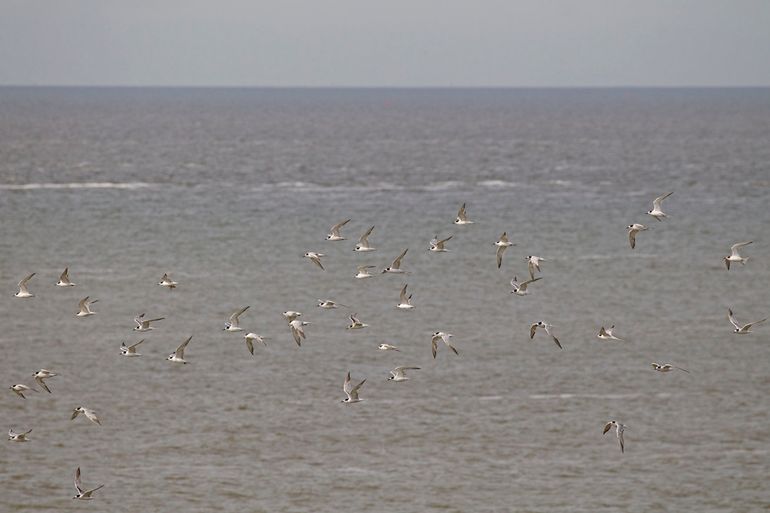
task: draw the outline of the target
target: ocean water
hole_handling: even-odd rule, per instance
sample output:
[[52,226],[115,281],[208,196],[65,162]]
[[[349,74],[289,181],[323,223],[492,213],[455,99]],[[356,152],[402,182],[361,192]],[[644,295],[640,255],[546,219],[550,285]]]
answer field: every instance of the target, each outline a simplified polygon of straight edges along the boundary
[[[371,512],[570,512],[767,511],[770,507],[770,325],[756,326],[754,335],[733,336],[726,309],[747,323],[770,315],[770,89],[573,90],[329,90],[2,88],[0,92],[0,361],[2,426],[33,430],[29,444],[0,443],[0,511]],[[509,279],[527,275],[525,255],[545,256],[541,277],[525,298],[510,295]],[[221,331],[230,312],[249,304],[241,326],[269,338],[249,356],[241,334]],[[54,393],[30,393],[24,401],[6,388],[15,383],[33,384],[32,373],[42,367],[60,374],[47,382]],[[403,268],[412,273],[354,280],[356,265],[386,266],[406,247]],[[280,312],[298,309],[311,324],[299,349]],[[85,486],[106,485],[89,505],[74,500],[73,471],[80,465]],[[747,240],[748,264],[726,271],[721,259],[733,243]],[[359,404],[341,404],[346,372],[365,383]],[[540,333],[530,341],[529,324],[542,319],[554,323],[563,351]],[[451,332],[460,357],[443,347],[431,358],[431,332]],[[166,316],[150,333],[132,333],[134,315]],[[655,197],[670,190],[664,223],[645,215]],[[613,431],[602,437],[602,426],[612,418],[628,425],[622,455]],[[498,271],[493,243],[504,230],[514,242]],[[97,410],[104,426],[68,417],[78,404]],[[388,371],[398,365],[418,366],[405,383],[387,382]],[[17,281],[33,271],[32,299],[13,298]],[[79,298],[98,298],[95,317],[75,318]],[[624,226],[635,221],[649,226],[631,251]],[[356,238],[373,224],[372,253],[354,253]],[[191,334],[184,366],[163,359]],[[396,310],[401,283],[408,283],[416,309]],[[140,358],[120,358],[119,345],[143,339]],[[330,226],[349,217],[341,243],[323,240]],[[428,240],[453,234],[446,254],[428,253]],[[662,374],[651,370],[650,362],[672,362],[691,371]],[[612,323],[625,342],[603,342],[595,334]],[[301,257],[305,251],[323,251],[326,272]],[[475,225],[451,224],[463,201]],[[165,271],[181,284],[172,292],[155,285]],[[318,298],[332,298],[351,309],[319,310]],[[65,265],[77,287],[53,287]],[[370,328],[350,332],[347,314],[356,313]],[[381,341],[398,345],[401,353],[376,351]]]

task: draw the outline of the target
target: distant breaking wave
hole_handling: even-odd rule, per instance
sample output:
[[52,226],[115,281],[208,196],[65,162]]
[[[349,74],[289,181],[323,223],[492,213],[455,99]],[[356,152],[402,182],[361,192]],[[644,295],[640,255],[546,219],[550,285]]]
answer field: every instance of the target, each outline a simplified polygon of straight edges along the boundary
[[473,183],[458,181],[440,181],[424,184],[399,184],[387,182],[379,182],[368,184],[325,185],[316,183],[299,181],[288,181],[258,185],[252,188],[253,191],[273,190],[324,191],[356,191],[360,192],[373,191],[436,191],[455,190],[478,187],[490,189],[505,189],[517,187],[517,183],[500,180],[485,180]]
[[125,189],[132,190],[150,187],[153,184],[142,182],[127,182],[123,183],[115,182],[73,182],[71,183],[37,183],[15,184],[0,184],[0,190],[29,190],[52,189]]

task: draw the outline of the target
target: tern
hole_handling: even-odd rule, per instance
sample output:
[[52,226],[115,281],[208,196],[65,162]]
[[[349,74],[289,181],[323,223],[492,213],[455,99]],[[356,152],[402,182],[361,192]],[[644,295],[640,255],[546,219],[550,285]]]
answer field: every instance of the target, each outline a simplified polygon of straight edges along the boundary
[[380,345],[379,343],[378,349],[382,351],[388,351],[390,350],[400,352],[399,348],[393,345],[385,343],[381,343]]
[[293,319],[289,324],[290,330],[293,337],[297,345],[301,347],[301,340],[306,338],[304,331],[304,327],[310,324],[309,322],[301,321],[297,319]]
[[524,296],[529,293],[528,289],[528,285],[542,279],[542,277],[540,277],[528,280],[521,283],[518,283],[516,275],[510,283],[513,288],[514,289],[510,292],[519,296]]
[[400,268],[402,260],[408,251],[408,247],[393,261],[391,265],[382,270],[381,273],[408,273],[405,271]]
[[144,338],[138,342],[128,347],[125,342],[122,343],[120,349],[120,355],[128,357],[138,357],[143,356],[135,350],[137,346],[144,342]]
[[603,434],[606,434],[612,427],[616,427],[616,433],[620,446],[622,452],[624,452],[624,444],[623,433],[626,428],[625,425],[614,420],[611,420],[604,425]]
[[25,298],[34,297],[34,295],[28,290],[27,286],[27,282],[33,278],[37,273],[31,273],[20,281],[18,283],[18,288],[19,288],[18,292],[14,294],[15,297],[20,298]]
[[341,222],[331,227],[330,232],[326,237],[326,240],[331,241],[338,241],[345,240],[345,238],[341,236],[339,232],[341,228],[351,221],[351,218]]
[[168,288],[170,290],[176,288],[178,284],[178,282],[172,280],[169,275],[168,273],[164,273],[158,285],[161,286]]
[[231,332],[235,332],[244,330],[239,326],[239,316],[245,312],[251,306],[249,305],[234,312],[230,315],[228,320],[225,324],[223,330]]
[[16,432],[10,427],[8,434],[8,441],[21,442],[27,442],[30,440],[26,437],[31,433],[32,429],[28,430],[29,431],[18,433],[20,432]]
[[358,242],[353,251],[360,252],[367,252],[376,251],[376,248],[369,245],[368,238],[371,234],[375,226],[372,226],[360,237]]
[[498,269],[502,268],[501,267],[503,255],[507,248],[511,246],[515,245],[508,240],[507,232],[503,232],[497,242],[493,243],[493,245],[497,246],[496,256]]
[[348,372],[345,380],[343,384],[343,390],[346,395],[346,399],[342,400],[343,403],[354,403],[362,401],[359,397],[359,390],[366,381],[365,379],[355,386],[352,385],[351,380],[350,372]]
[[621,341],[624,339],[614,336],[613,331],[615,326],[613,324],[609,329],[605,329],[602,325],[597,336],[601,339],[606,340],[616,340]]
[[351,322],[351,324],[347,326],[347,329],[362,329],[369,326],[369,325],[362,322],[356,317],[357,315],[356,313],[349,315],[349,318]]
[[390,371],[391,376],[388,377],[388,380],[399,382],[409,380],[409,379],[406,375],[406,370],[420,370],[420,367],[410,367],[400,366]]
[[631,248],[634,249],[636,244],[636,234],[642,231],[646,231],[648,228],[642,224],[636,223],[627,226],[629,241]]
[[324,309],[335,309],[341,306],[342,307],[349,308],[348,306],[328,299],[319,299],[317,307]]
[[661,221],[668,216],[662,211],[662,201],[674,193],[670,192],[656,198],[653,202],[653,209],[647,212],[647,214],[655,218],[659,221]]
[[374,276],[369,272],[369,269],[373,269],[377,266],[369,265],[362,265],[357,267],[357,272],[354,278],[359,279],[370,278]]
[[530,255],[524,258],[528,263],[528,268],[531,279],[535,279],[534,278],[535,271],[541,272],[540,266],[540,262],[546,261],[546,259],[541,257],[535,256]]
[[557,337],[552,334],[550,330],[554,326],[543,321],[539,321],[534,323],[530,326],[530,338],[533,339],[535,335],[538,328],[543,328],[548,335],[550,335],[553,340],[560,349],[562,349],[560,342]]
[[143,332],[149,331],[155,329],[149,325],[151,323],[166,319],[164,317],[152,319],[144,319],[145,313],[141,313],[133,320],[136,322],[137,326],[133,328],[134,331]]
[[76,314],[77,317],[82,317],[94,315],[97,313],[90,310],[90,306],[98,301],[98,299],[90,300],[90,296],[87,296],[78,302],[79,311]]
[[42,369],[33,374],[35,381],[45,390],[49,393],[51,393],[51,391],[45,383],[44,380],[58,375],[52,372],[45,369]]
[[765,322],[767,318],[757,321],[743,325],[739,324],[735,318],[734,318],[732,310],[728,308],[728,318],[731,323],[735,328],[733,333],[743,335],[753,333],[749,330],[751,330],[752,326]]
[[299,317],[302,316],[302,312],[293,311],[289,310],[282,313],[283,316],[289,323],[293,321]]
[[654,370],[661,372],[669,372],[672,370],[677,369],[689,373],[689,371],[683,368],[675,366],[671,364],[665,363],[667,364],[659,364],[655,362],[652,362],[651,365]]
[[71,281],[68,274],[68,267],[64,269],[64,270],[61,274],[59,279],[56,284],[56,286],[63,287],[68,287],[75,286],[75,283],[71,282]]
[[81,478],[81,474],[80,467],[77,467],[75,474],[74,483],[77,491],[77,495],[73,497],[73,499],[84,500],[93,500],[92,494],[96,491],[100,489],[105,485],[102,484],[95,488],[90,490],[86,490],[82,487]]
[[730,269],[731,262],[732,263],[740,262],[743,266],[750,257],[742,257],[739,253],[740,248],[753,243],[752,241],[745,242],[737,243],[731,246],[731,253],[729,256],[723,257],[723,259],[728,270]]
[[452,239],[453,235],[441,240],[438,239],[438,234],[430,241],[429,251],[434,252],[445,252],[450,251],[445,248],[445,243]]
[[245,334],[244,338],[247,348],[253,357],[254,349],[253,345],[254,341],[261,343],[266,347],[268,346],[265,341],[265,337],[264,337],[252,332]]
[[28,391],[39,392],[35,389],[27,386],[23,384],[17,384],[8,388],[16,394],[22,398],[25,399],[24,393]]
[[101,426],[101,421],[96,414],[95,411],[84,407],[79,406],[74,409],[71,416],[71,420],[74,420],[81,412],[88,419],[94,423]]
[[465,225],[474,224],[474,222],[467,219],[466,209],[466,205],[467,204],[463,203],[459,210],[456,218],[453,224],[460,225]]
[[172,362],[185,364],[187,363],[184,357],[184,351],[186,347],[189,343],[193,337],[191,336],[181,344],[179,345],[175,352],[169,355],[166,359]]
[[306,252],[303,256],[304,258],[308,258],[309,259],[319,267],[323,270],[325,270],[325,269],[322,264],[320,259],[325,256],[325,254],[311,251],[312,252]]
[[411,303],[412,294],[407,295],[407,290],[408,284],[404,284],[401,290],[399,304],[395,307],[401,309],[407,309],[405,310],[416,308]]
[[450,334],[439,331],[432,335],[431,343],[431,347],[433,358],[435,359],[437,354],[438,342],[440,340],[452,350],[455,354],[459,356],[459,352],[457,350],[454,346],[450,344],[449,339],[454,335]]

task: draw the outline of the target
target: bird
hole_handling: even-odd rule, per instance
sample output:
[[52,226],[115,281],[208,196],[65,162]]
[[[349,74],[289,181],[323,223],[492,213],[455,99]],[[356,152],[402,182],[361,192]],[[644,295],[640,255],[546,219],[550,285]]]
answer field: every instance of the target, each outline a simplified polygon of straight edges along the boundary
[[399,304],[395,307],[401,309],[407,309],[405,310],[416,308],[411,303],[412,294],[407,296],[407,290],[408,284],[404,284],[401,290]]
[[468,220],[466,212],[466,203],[463,203],[459,210],[456,218],[453,224],[459,225],[463,225],[474,224],[473,221]]
[[743,325],[739,324],[735,318],[734,318],[732,310],[728,308],[728,318],[731,323],[735,328],[733,333],[743,335],[753,333],[749,330],[751,330],[752,326],[765,322],[767,318],[757,321]]
[[507,248],[516,244],[510,242],[507,235],[507,232],[503,232],[499,238],[497,242],[493,243],[493,245],[497,246],[496,256],[498,269],[502,268],[501,267],[503,255]]
[[11,390],[19,396],[24,399],[26,399],[25,395],[23,394],[28,391],[39,392],[35,389],[27,386],[23,384],[17,384],[10,387],[8,388]]
[[614,420],[611,420],[604,425],[603,434],[606,434],[612,427],[616,427],[616,433],[620,446],[622,454],[624,451],[624,444],[623,433],[626,428],[625,425]]
[[642,224],[636,223],[627,226],[629,241],[631,248],[634,249],[636,244],[636,234],[642,231],[646,231],[648,228]]
[[244,330],[239,326],[239,316],[245,312],[251,306],[247,305],[239,310],[237,310],[230,315],[227,321],[223,330],[231,332],[235,332]]
[[34,297],[34,295],[28,290],[27,286],[27,282],[33,278],[37,273],[31,273],[20,281],[18,283],[18,288],[19,288],[18,292],[14,294],[15,297],[20,298],[25,298]]
[[306,338],[304,331],[304,327],[310,324],[309,322],[301,321],[297,319],[293,319],[289,324],[290,330],[297,345],[301,347],[301,340]]
[[391,376],[388,377],[388,380],[397,381],[395,382],[405,381],[409,379],[406,375],[406,370],[420,370],[420,367],[410,367],[400,366],[390,371]]
[[728,270],[730,269],[730,264],[734,262],[740,262],[743,266],[750,257],[742,257],[739,253],[740,248],[748,245],[753,243],[753,241],[749,241],[733,244],[731,247],[731,253],[729,256],[723,257],[723,259]]
[[541,257],[531,255],[524,258],[528,263],[528,268],[531,279],[534,279],[535,270],[541,273],[540,266],[540,262],[546,261],[546,259]]
[[302,316],[302,312],[293,311],[289,310],[282,313],[283,316],[289,323],[293,321],[299,317]]
[[184,351],[186,347],[189,343],[193,337],[191,336],[186,339],[183,343],[179,345],[175,352],[169,355],[166,359],[172,362],[185,364],[188,363],[184,358]]
[[326,237],[326,240],[331,241],[338,241],[345,240],[345,238],[341,236],[339,232],[341,228],[351,221],[351,218],[341,222],[331,227],[330,232]]
[[533,339],[538,328],[543,328],[547,334],[551,336],[553,340],[560,349],[563,349],[558,338],[553,335],[550,330],[554,326],[543,321],[539,321],[530,325],[530,338]]
[[434,360],[436,357],[438,345],[438,341],[441,340],[457,355],[459,356],[459,352],[454,346],[450,344],[449,339],[454,335],[438,331],[432,335],[431,344],[432,353]]
[[373,269],[377,266],[369,265],[362,265],[357,267],[357,272],[354,278],[361,279],[370,278],[374,276],[369,271],[369,269]]
[[56,284],[56,286],[63,287],[68,287],[75,286],[75,283],[71,282],[71,281],[68,274],[68,267],[64,269],[64,270],[61,274],[59,279]]
[[169,275],[168,273],[164,273],[158,285],[161,286],[168,288],[170,290],[176,288],[178,284],[178,282],[172,280]]
[[387,351],[391,350],[393,351],[400,352],[399,348],[393,345],[385,343],[381,343],[380,345],[379,343],[378,349],[382,351]]
[[405,271],[400,268],[402,259],[407,254],[408,249],[407,247],[392,263],[392,264],[381,271],[381,274],[388,273],[408,273]]
[[28,430],[29,431],[18,433],[20,432],[16,432],[10,427],[8,434],[8,441],[21,442],[27,442],[30,440],[26,437],[32,432],[32,429]]
[[359,397],[359,391],[361,387],[366,381],[365,379],[355,386],[352,386],[351,380],[350,371],[348,371],[346,378],[343,384],[343,390],[347,397],[341,402],[346,403],[354,403],[363,401]]
[[164,317],[152,319],[144,319],[145,313],[141,313],[134,320],[138,325],[132,329],[135,331],[142,332],[149,331],[153,329],[150,325],[150,323],[166,319]]
[[138,342],[128,347],[125,342],[122,342],[120,349],[120,355],[128,357],[138,357],[143,356],[136,351],[136,347],[142,343],[143,343],[145,339],[143,339]]
[[44,380],[58,375],[52,372],[45,369],[41,369],[33,374],[35,381],[44,389],[49,393],[51,393],[51,391],[45,383]]
[[102,484],[95,488],[90,490],[86,490],[82,487],[81,478],[81,471],[79,466],[75,473],[74,483],[77,491],[77,495],[73,497],[73,499],[84,500],[93,500],[92,494],[96,491],[102,488],[104,485]]
[[362,329],[368,327],[369,325],[362,322],[356,317],[358,313],[354,313],[349,316],[349,318],[351,322],[351,324],[347,326],[347,329]]
[[325,256],[325,254],[316,252],[306,252],[303,256],[304,258],[308,258],[323,270],[325,270],[325,269],[322,264],[320,258]]
[[266,348],[267,346],[265,341],[265,337],[264,337],[252,332],[245,334],[244,338],[247,348],[252,355],[254,354],[254,350],[253,343],[255,341],[262,343]]
[[371,234],[375,226],[371,226],[360,238],[353,251],[360,252],[367,252],[376,251],[376,248],[369,245],[368,238]]
[[350,308],[347,306],[328,299],[319,299],[317,307],[324,309],[335,309],[341,306],[341,307]]
[[614,325],[612,325],[609,329],[605,329],[602,325],[597,336],[601,339],[606,340],[616,340],[621,341],[624,339],[616,337],[613,333]]
[[85,417],[92,421],[94,423],[101,426],[101,421],[93,410],[81,406],[77,406],[73,411],[71,416],[71,420],[73,420],[81,413],[83,413]]
[[529,293],[528,289],[528,285],[542,279],[542,277],[540,277],[528,280],[521,283],[518,283],[516,275],[510,283],[513,288],[514,289],[510,292],[519,296],[524,296]]
[[670,192],[656,198],[653,202],[653,209],[647,212],[647,214],[655,218],[659,221],[661,221],[668,216],[662,211],[662,201],[674,193]]
[[97,313],[90,310],[90,306],[98,301],[98,299],[90,300],[90,296],[87,296],[78,302],[79,311],[76,314],[77,317],[82,317],[94,315]]
[[651,365],[654,370],[661,372],[668,372],[674,369],[677,369],[689,373],[689,371],[683,368],[675,366],[671,364],[665,363],[667,364],[659,364],[655,362],[652,362]]
[[434,252],[445,252],[450,251],[445,248],[445,243],[451,239],[452,239],[453,235],[451,235],[443,240],[439,240],[437,234],[430,242],[429,251]]

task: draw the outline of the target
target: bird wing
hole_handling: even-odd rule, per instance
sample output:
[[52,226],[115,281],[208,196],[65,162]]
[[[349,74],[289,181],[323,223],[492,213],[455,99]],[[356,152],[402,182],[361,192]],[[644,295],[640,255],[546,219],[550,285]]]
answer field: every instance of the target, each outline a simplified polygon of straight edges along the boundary
[[74,484],[79,494],[83,494],[84,491],[82,487],[80,466],[76,470],[74,480]]
[[457,216],[460,220],[465,221],[466,219],[466,203],[463,203],[458,212]]
[[359,239],[359,243],[360,245],[368,247],[369,246],[368,241],[368,237],[372,232],[375,227],[376,226],[372,226],[362,235],[361,235]]
[[674,192],[670,192],[656,198],[653,202],[653,210],[661,210],[662,201],[666,198],[670,196]]
[[530,338],[533,339],[535,335],[538,325],[536,324],[532,324],[530,328]]
[[36,273],[31,273],[31,274],[22,279],[18,284],[18,288],[23,288],[26,292],[26,284],[30,279],[36,275]]
[[400,295],[400,303],[403,304],[407,303],[408,301],[406,293],[408,285],[409,284],[404,284],[404,285],[401,290]]
[[498,246],[496,253],[497,266],[499,270],[501,266],[503,255],[505,251],[507,248],[507,246]]
[[231,324],[237,325],[239,321],[239,316],[245,312],[250,306],[251,305],[248,305],[243,308],[234,312],[234,313],[230,315],[229,320]]
[[188,345],[192,338],[192,336],[190,336],[187,340],[182,343],[176,350],[175,353],[178,358],[183,359],[184,357],[184,351],[187,345]]
[[737,321],[734,317],[731,309],[728,309],[728,318],[731,323],[736,329],[740,330],[742,327]]
[[603,325],[600,329],[599,334],[599,336],[607,336],[607,333]]
[[754,242],[752,241],[746,241],[748,242],[744,242],[733,244],[731,247],[731,256],[740,256],[738,251],[740,248],[750,244]]
[[49,393],[51,393],[51,391],[44,382],[43,379],[44,378],[36,377],[35,376],[35,381],[44,389]]
[[392,262],[391,267],[395,269],[399,269],[403,258],[409,249],[407,248]]
[[83,412],[88,419],[94,422],[99,425],[101,425],[101,422],[94,412],[87,410]]
[[636,235],[637,231],[633,229],[629,229],[628,235],[629,239],[630,246],[633,250],[635,247],[636,239]]
[[609,423],[606,423],[603,429],[603,434],[606,434],[612,427],[612,422],[607,422]]

